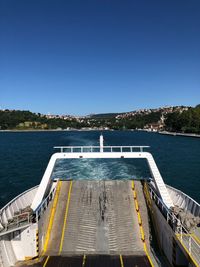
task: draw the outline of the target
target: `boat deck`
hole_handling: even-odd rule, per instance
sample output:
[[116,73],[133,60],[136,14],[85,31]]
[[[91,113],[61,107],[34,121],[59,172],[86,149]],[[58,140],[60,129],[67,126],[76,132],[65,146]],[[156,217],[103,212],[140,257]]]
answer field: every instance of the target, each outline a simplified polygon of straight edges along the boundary
[[83,253],[94,254],[125,254],[130,255],[134,253],[139,254],[143,253],[143,245],[140,238],[140,234],[136,211],[135,210],[131,185],[131,181],[69,181],[62,181],[61,188],[54,218],[50,218],[54,221],[48,246],[45,254],[50,255],[85,254]]
[[41,230],[39,227],[40,243],[40,254],[46,258],[45,263],[38,263],[38,266],[55,266],[55,261],[57,266],[64,266],[65,263],[70,263],[70,266],[135,266],[151,266],[144,248],[144,244],[141,238],[140,227],[138,223],[138,217],[135,207],[132,186],[132,182],[127,180],[105,181],[60,181],[51,207],[46,218],[41,224]]

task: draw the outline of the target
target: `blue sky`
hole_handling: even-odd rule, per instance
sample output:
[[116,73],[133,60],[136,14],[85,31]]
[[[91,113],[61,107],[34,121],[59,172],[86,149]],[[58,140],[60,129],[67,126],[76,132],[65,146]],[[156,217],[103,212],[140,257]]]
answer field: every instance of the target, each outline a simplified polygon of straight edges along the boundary
[[149,108],[167,105],[193,105],[200,104],[200,0],[180,0],[147,1],[90,0],[73,1],[49,0],[0,0],[0,107],[14,109],[24,109],[36,112],[47,113],[83,115],[93,113],[130,111],[140,108]]

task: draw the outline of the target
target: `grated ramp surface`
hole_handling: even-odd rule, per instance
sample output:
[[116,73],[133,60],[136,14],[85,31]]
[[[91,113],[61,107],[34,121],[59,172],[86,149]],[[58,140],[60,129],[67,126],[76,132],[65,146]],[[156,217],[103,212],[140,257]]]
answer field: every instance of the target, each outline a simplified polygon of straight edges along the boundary
[[[67,216],[65,226],[63,221],[68,198],[69,186],[70,181],[63,181],[53,225],[49,246],[45,254],[48,255],[61,255],[65,256],[70,255],[96,254],[101,255],[145,255],[140,235],[136,212],[134,207],[133,196],[131,185],[131,181],[124,180],[108,181],[82,181],[73,181],[71,191]],[[63,234],[63,246],[59,251],[62,234]]]
[[[122,256],[123,264],[120,260],[120,257],[115,255],[116,256],[102,255],[90,255],[84,258],[83,254],[80,256],[74,256],[70,257],[66,256],[67,257],[55,256],[49,257],[48,261],[47,262],[45,257],[42,261],[31,264],[33,265],[27,264],[28,265],[24,264],[20,265],[20,267],[26,267],[30,266],[41,267],[67,267],[65,266],[74,267],[127,267],[151,267],[146,256]],[[45,263],[46,260],[46,265]]]

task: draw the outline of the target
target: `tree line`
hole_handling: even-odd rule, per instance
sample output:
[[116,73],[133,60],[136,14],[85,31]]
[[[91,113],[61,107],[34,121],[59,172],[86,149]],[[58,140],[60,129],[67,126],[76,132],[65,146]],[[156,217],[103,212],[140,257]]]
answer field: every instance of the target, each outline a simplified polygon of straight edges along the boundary
[[166,130],[174,132],[192,133],[196,133],[199,134],[200,132],[200,105],[198,105],[194,108],[190,108],[186,111],[181,112],[183,113],[175,112],[167,115],[167,117],[165,121],[165,126]]
[[[15,129],[55,129],[59,128],[63,129],[70,128],[80,129],[85,127],[86,128],[90,127],[91,128],[107,128],[119,130],[126,129],[143,129],[145,125],[154,123],[158,123],[161,117],[162,113],[161,111],[153,112],[146,114],[138,114],[134,116],[130,116],[121,118],[111,117],[105,118],[107,117],[86,118],[79,120],[73,117],[68,119],[56,118],[48,118],[45,116],[43,116],[39,113],[33,113],[29,111],[21,111],[15,110],[13,111],[8,110],[0,111],[0,130]],[[180,112],[173,112],[166,115],[165,124],[164,130],[179,132],[192,133],[200,133],[200,104],[194,108],[190,108],[186,111]]]
[[109,128],[118,130],[123,129],[130,129],[143,128],[146,124],[151,123],[157,122],[160,118],[161,114],[160,112],[156,112],[145,115],[136,115],[132,117],[122,118],[118,119],[114,117],[109,117],[107,118],[103,117],[89,118],[81,119],[81,121],[74,118],[67,119],[57,118],[51,118],[51,119],[41,115],[40,113],[33,113],[29,111],[21,111],[15,110],[13,111],[8,110],[0,111],[0,130],[15,129],[55,129],[60,128],[64,129],[68,128],[73,128],[78,129],[86,127],[95,128],[93,127],[100,128]]
[[1,130],[14,129],[52,129],[72,127],[76,128],[79,127],[79,126],[76,120],[74,119],[69,120],[65,120],[60,118],[54,118],[50,119],[44,116],[43,115],[42,117],[40,113],[33,113],[29,111],[25,111],[15,110],[13,111],[7,110],[3,111],[0,111],[0,128]]

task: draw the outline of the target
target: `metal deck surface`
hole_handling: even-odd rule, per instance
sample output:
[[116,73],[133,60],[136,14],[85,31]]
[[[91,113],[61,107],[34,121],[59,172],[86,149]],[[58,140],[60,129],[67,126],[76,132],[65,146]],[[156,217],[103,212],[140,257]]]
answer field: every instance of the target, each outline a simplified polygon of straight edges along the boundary
[[47,250],[44,255],[75,255],[90,254],[117,255],[121,254],[128,255],[139,255],[144,254],[143,245],[140,238],[140,234],[136,211],[135,210],[131,185],[131,181],[116,181],[62,181],[62,184],[56,209],[53,225]]
[[[47,262],[47,258],[45,258],[40,262],[34,264],[35,267],[88,267],[139,267],[151,267],[151,266],[146,256],[122,256],[121,261],[119,256],[115,256],[101,255],[96,256],[92,255],[94,256],[87,256],[84,258],[83,256],[65,257],[57,256],[53,256],[49,257]],[[21,267],[25,267],[30,266],[30,264],[28,265],[21,265]]]
[[[44,256],[33,266],[81,266],[85,267],[90,266],[120,266],[125,267],[132,266],[151,266],[144,250],[144,245],[141,238],[137,215],[135,207],[132,186],[132,182],[127,180],[120,180],[94,181],[81,180],[77,181],[60,181],[60,190],[56,191],[57,202],[53,203],[51,208],[43,221],[41,228],[39,226],[39,233],[41,241],[40,253]],[[56,212],[50,212],[53,208]],[[46,242],[46,250],[44,248]]]

